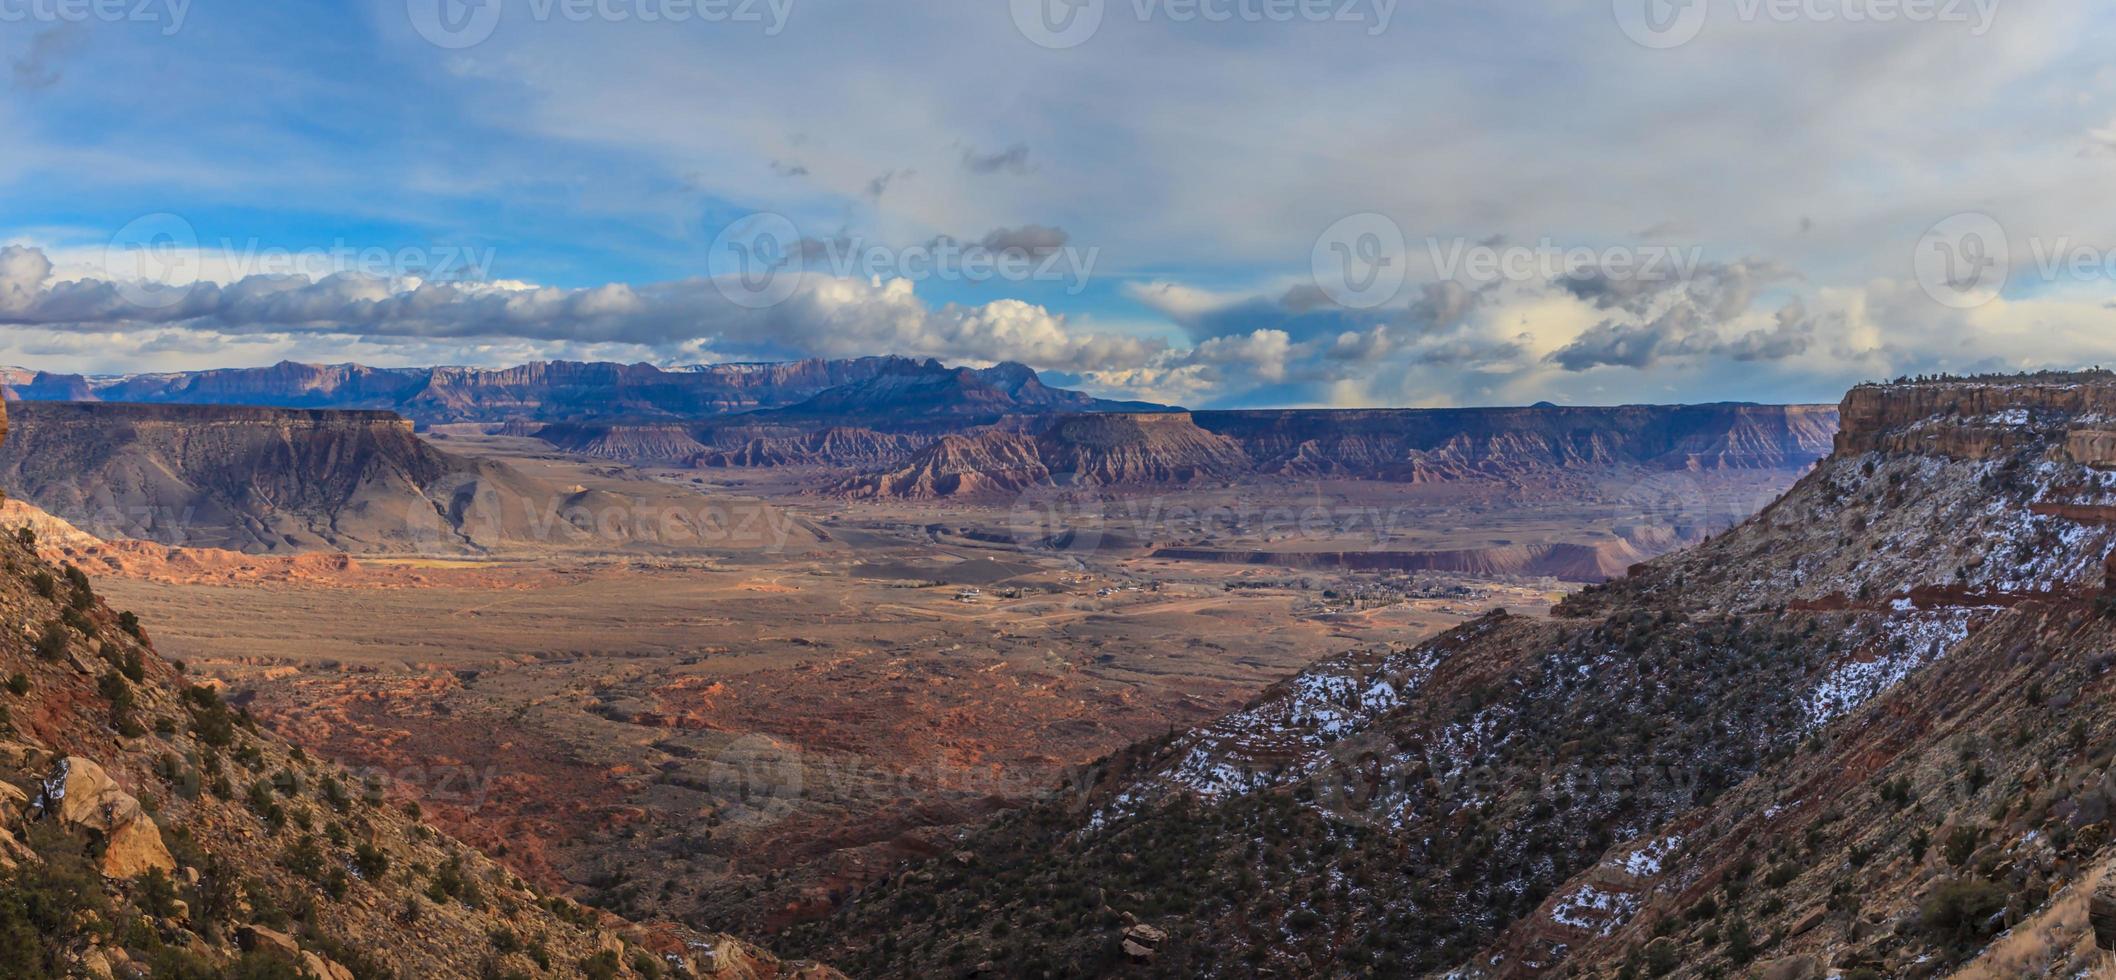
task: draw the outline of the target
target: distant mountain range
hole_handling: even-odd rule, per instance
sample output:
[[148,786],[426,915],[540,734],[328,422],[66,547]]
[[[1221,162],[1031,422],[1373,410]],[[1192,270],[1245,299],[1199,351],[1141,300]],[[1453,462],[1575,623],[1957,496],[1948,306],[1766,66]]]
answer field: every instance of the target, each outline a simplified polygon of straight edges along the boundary
[[668,369],[646,364],[552,361],[495,369],[454,367],[374,368],[356,364],[321,365],[284,362],[270,367],[93,377],[0,367],[0,395],[10,400],[242,405],[292,408],[389,410],[421,424],[465,422],[566,421],[604,417],[699,419],[777,408],[808,418],[907,415],[994,419],[1009,414],[1152,408],[1148,403],[1110,402],[1044,384],[1033,369],[1010,362],[979,370],[946,367],[937,360],[877,355],[851,359],[717,364]]

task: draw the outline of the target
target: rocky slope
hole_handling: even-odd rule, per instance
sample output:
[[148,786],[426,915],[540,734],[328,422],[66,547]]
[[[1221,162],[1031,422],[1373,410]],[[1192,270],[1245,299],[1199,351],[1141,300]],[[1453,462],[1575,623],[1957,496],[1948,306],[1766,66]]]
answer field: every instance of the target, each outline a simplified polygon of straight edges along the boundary
[[2116,482],[2105,447],[2116,378],[2097,375],[1865,386],[1846,396],[1836,452],[1779,501],[1736,529],[1571,598],[1548,620],[1497,614],[1424,644],[1363,651],[1318,664],[1209,727],[1134,747],[1083,773],[1073,789],[962,841],[969,860],[915,867],[858,897],[802,941],[872,976],[962,976],[980,961],[1017,963],[1019,975],[1776,977],[2069,976],[2107,967],[2084,923],[2087,898],[2109,863],[2115,692],[2116,600],[2105,564],[2116,544]]
[[1189,484],[1201,480],[1229,481],[1250,471],[1250,460],[1234,442],[1196,427],[1187,412],[1076,414],[1057,418],[1032,435],[1001,428],[986,429],[974,435],[947,435],[896,468],[846,480],[832,490],[845,497],[902,499],[989,498],[1050,486],[1092,488]]
[[548,486],[505,465],[443,453],[414,433],[410,423],[390,413],[295,410],[243,407],[15,402],[15,433],[0,449],[0,487],[100,537],[264,553],[328,550],[354,552],[481,552],[515,541],[554,546],[594,537],[565,516],[594,509],[593,495],[576,488]]
[[753,978],[838,976],[822,967],[784,963],[739,941],[663,926],[639,927],[532,890],[492,861],[421,824],[408,808],[390,801],[402,789],[385,777],[367,779],[318,762],[268,732],[154,652],[146,627],[100,603],[87,576],[39,558],[33,535],[9,529],[0,544],[0,889],[0,976],[262,977],[332,980],[403,977],[710,975]]

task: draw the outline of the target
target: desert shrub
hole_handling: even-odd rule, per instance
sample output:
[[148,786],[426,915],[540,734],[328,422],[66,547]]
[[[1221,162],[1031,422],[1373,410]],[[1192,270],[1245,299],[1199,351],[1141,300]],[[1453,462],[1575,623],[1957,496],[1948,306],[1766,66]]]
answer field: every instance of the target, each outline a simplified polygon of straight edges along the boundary
[[1726,940],[1727,954],[1730,960],[1737,964],[1744,964],[1753,958],[1756,952],[1754,937],[1750,927],[1745,919],[1737,918],[1726,929]]
[[1975,851],[1980,836],[1975,828],[1965,825],[1956,827],[1949,835],[1943,844],[1943,855],[1950,865],[1959,867],[1964,864]]
[[234,716],[213,688],[202,686],[190,686],[184,691],[184,702],[192,717],[194,734],[203,744],[214,747],[224,747],[232,743],[236,724]]
[[318,842],[313,836],[303,835],[287,846],[280,862],[289,870],[312,881],[321,880],[325,865],[325,857]]
[[57,661],[65,656],[69,647],[70,639],[64,626],[58,622],[47,622],[40,634],[35,650],[38,657],[46,661]]
[[1991,931],[1994,918],[2004,909],[2007,899],[2005,891],[1993,883],[1973,878],[1957,878],[1940,882],[1927,897],[1920,909],[1920,926],[1934,942],[1945,945],[1966,945]]
[[1680,964],[1680,949],[1672,939],[1662,938],[1648,943],[1644,951],[1643,966],[1648,975],[1656,977],[1664,976],[1674,971]]
[[287,817],[285,810],[274,797],[268,781],[260,779],[251,783],[246,795],[247,802],[252,811],[269,827],[275,831],[281,829],[286,825]]
[[176,913],[177,891],[172,881],[160,868],[152,868],[138,879],[138,893],[134,901],[144,913],[157,918],[172,916]]
[[387,854],[370,843],[363,842],[354,848],[353,857],[353,866],[363,878],[370,880],[378,880],[387,873],[390,863]]
[[578,965],[583,975],[592,980],[616,980],[621,965],[618,956],[614,951],[604,950],[579,961]]
[[31,685],[26,675],[18,672],[10,676],[6,682],[6,687],[9,692],[18,696],[24,696],[29,692]]

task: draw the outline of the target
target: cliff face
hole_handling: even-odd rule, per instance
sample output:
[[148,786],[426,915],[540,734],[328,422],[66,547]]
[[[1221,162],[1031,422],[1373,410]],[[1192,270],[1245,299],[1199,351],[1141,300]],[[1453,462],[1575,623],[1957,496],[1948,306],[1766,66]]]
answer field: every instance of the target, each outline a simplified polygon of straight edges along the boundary
[[1199,427],[1236,440],[1267,471],[1301,475],[1344,475],[1412,482],[1507,476],[1575,467],[1625,465],[1660,470],[1711,469],[1797,469],[1828,453],[1837,410],[1827,406],[1716,405],[1678,406],[1556,407],[1406,410],[1194,412]]
[[1840,408],[1843,425],[1835,443],[1840,452],[1920,452],[1960,459],[1988,459],[2028,445],[2040,445],[2070,461],[2095,466],[2116,466],[2116,382],[2083,380],[2061,381],[1996,381],[1859,386],[1848,393]]
[[16,403],[13,435],[0,450],[0,487],[102,537],[135,538],[169,544],[263,552],[323,549],[359,551],[464,550],[493,544],[464,536],[470,530],[491,539],[504,528],[466,528],[458,497],[482,493],[534,497],[542,491],[506,467],[464,459],[437,450],[414,434],[410,423],[390,413],[299,410],[218,406]]
[[[1022,481],[1091,487],[1177,485],[1263,476],[1375,480],[1419,484],[1486,480],[1532,487],[1568,474],[1673,471],[1766,470],[1797,472],[1827,453],[1838,412],[1829,406],[1726,405],[1697,406],[1555,407],[1443,410],[1298,410],[1223,412],[1102,412],[999,427],[1036,433],[1029,441],[992,433],[928,450],[946,460],[915,457],[889,472],[851,484],[855,496],[893,495],[895,486],[921,494],[956,495],[973,486],[978,492],[1017,492]],[[1007,470],[983,479],[936,481],[934,474],[975,474],[981,455]],[[1032,457],[1045,474],[1031,474],[1019,460]]]
[[8,526],[0,541],[0,782],[0,972],[7,977],[307,977],[322,980],[401,976],[464,978],[498,975],[721,976],[754,980],[837,977],[824,967],[782,962],[736,940],[672,926],[641,927],[533,890],[487,857],[419,823],[397,799],[420,788],[362,778],[303,754],[156,654],[148,627],[103,605],[86,575],[45,562],[30,539]]
[[[1030,895],[1082,895],[1112,911],[1046,950],[1045,975],[1124,976],[1123,942],[1172,975],[1747,976],[2078,976],[2107,966],[2085,921],[2089,893],[2116,865],[2107,746],[2116,736],[2116,627],[2107,561],[2116,549],[2116,479],[2103,469],[2098,421],[2116,398],[2116,377],[2050,386],[2042,379],[1875,387],[1848,396],[1839,448],[1780,499],[1736,528],[1567,599],[1548,620],[1496,614],[1428,642],[1364,650],[1321,662],[1205,728],[1136,746],[1079,775],[1073,792],[961,843],[980,858],[973,872],[932,864],[868,892],[803,941],[860,971],[909,976],[940,967],[925,938],[993,950],[1042,914]],[[1572,455],[1590,460],[1612,443],[1584,438]]]

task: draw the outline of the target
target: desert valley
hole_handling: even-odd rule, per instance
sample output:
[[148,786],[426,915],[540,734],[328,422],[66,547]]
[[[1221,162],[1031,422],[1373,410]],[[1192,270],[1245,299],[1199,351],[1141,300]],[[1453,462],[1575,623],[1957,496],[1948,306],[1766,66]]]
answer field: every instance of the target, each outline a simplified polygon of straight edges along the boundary
[[[761,939],[825,918],[906,862],[955,854],[960,837],[998,815],[1052,796],[1094,759],[1213,721],[1287,675],[1334,656],[1402,646],[1499,609],[1537,617],[1569,592],[1733,524],[1811,467],[1835,429],[1833,408],[1730,406],[1367,412],[1191,413],[1085,399],[1010,365],[984,372],[884,359],[667,374],[652,368],[555,364],[380,387],[363,368],[298,366],[177,378],[91,380],[16,372],[0,481],[47,558],[90,573],[104,596],[148,622],[158,649],[279,734],[369,779],[531,883],[621,914],[672,919]],[[625,417],[548,420],[567,399],[626,408]]]
[[2116,9],[2036,0],[1520,3],[1268,0],[0,0],[0,926],[0,980],[2104,980],[2116,977],[2116,369],[2116,72],[2106,66]]

